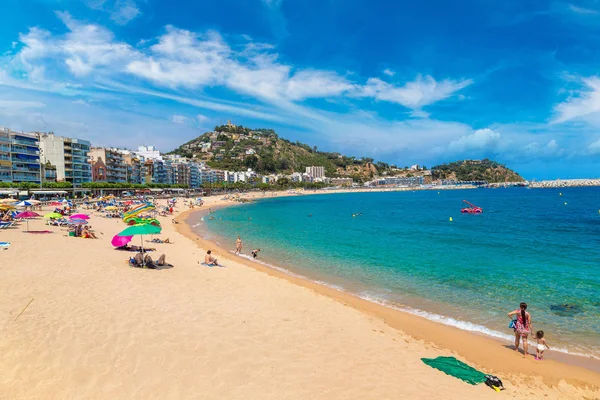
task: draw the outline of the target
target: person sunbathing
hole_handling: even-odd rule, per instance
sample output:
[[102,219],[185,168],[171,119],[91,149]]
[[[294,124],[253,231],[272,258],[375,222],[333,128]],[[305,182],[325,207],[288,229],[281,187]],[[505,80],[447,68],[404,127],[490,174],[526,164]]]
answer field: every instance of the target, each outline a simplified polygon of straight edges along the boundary
[[81,233],[81,236],[84,238],[90,238],[97,239],[96,235],[92,232],[91,232],[87,226],[85,227],[84,227]]
[[169,238],[168,238],[164,240],[162,240],[158,238],[154,238],[153,240],[152,238],[152,242],[157,243],[164,243],[169,244],[171,243]]
[[212,265],[219,266],[218,264],[218,260],[210,254],[212,253],[211,250],[208,250],[205,256],[205,258],[204,263],[207,265]]

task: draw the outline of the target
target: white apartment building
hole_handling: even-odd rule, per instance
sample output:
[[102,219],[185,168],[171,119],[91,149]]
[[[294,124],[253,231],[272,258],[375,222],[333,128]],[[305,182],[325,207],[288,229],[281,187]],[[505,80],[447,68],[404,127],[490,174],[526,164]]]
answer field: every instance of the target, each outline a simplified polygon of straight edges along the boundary
[[73,187],[81,187],[83,183],[92,181],[91,165],[88,162],[88,155],[91,145],[90,141],[79,139],[62,137],[51,133],[39,133],[40,160],[43,166],[48,160],[56,169],[56,178],[58,182],[68,182],[72,183]]
[[138,150],[134,152],[146,160],[158,160],[162,161],[164,159],[163,158],[159,150],[158,150],[153,146],[138,146]]
[[311,167],[306,167],[306,174],[310,175],[313,179],[314,179],[321,178],[319,179],[325,178],[325,170],[323,166],[309,166]]

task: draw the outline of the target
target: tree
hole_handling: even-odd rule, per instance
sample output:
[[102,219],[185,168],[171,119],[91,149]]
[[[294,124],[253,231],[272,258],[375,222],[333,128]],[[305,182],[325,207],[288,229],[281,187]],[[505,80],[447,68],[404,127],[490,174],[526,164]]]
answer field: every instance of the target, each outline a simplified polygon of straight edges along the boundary
[[247,156],[244,160],[244,166],[246,166],[248,168],[256,169],[257,166],[259,161],[258,157],[257,157],[254,155],[249,155],[251,156]]

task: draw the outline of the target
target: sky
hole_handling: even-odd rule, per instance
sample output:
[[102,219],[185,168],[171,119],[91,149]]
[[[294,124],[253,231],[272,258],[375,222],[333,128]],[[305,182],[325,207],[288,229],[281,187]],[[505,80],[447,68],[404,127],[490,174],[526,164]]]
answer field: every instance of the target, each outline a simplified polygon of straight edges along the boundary
[[275,129],[281,137],[358,157],[368,157],[402,166],[416,164],[429,166],[461,159],[489,158],[503,163],[530,179],[600,177],[600,4],[597,0],[547,1],[435,0],[407,1],[317,0],[1,0],[0,15],[4,16],[0,29],[0,125],[18,130],[52,131],[59,135],[89,139],[93,145],[131,148],[151,144],[166,152],[229,120],[238,125]]

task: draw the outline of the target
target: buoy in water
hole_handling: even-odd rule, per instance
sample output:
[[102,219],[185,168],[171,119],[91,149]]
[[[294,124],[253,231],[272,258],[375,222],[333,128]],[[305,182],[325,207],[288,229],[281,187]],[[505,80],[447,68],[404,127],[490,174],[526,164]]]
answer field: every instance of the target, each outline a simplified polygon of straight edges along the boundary
[[450,216],[449,221],[452,222],[453,220],[452,216],[451,218]]
[[567,205],[567,202],[563,203],[566,205]]
[[559,196],[562,196],[562,192],[561,193],[560,191]]

